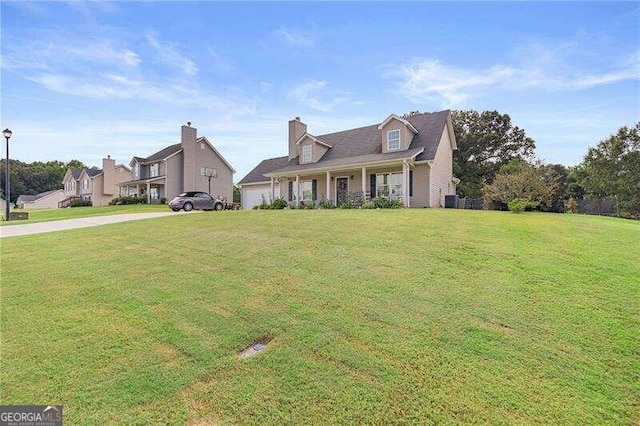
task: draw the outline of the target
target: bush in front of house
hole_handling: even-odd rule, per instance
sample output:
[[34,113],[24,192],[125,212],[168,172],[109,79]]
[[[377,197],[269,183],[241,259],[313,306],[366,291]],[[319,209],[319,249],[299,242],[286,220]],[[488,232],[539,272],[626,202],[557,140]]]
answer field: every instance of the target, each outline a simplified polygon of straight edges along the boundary
[[363,208],[368,209],[399,209],[405,207],[401,200],[392,200],[384,198],[379,197],[371,200],[363,204]]
[[284,198],[280,197],[281,198],[277,198],[271,202],[271,209],[276,210],[285,209],[287,206],[287,202]]
[[320,201],[319,202],[319,207],[322,209],[333,209],[337,208],[332,202],[323,195]]
[[271,203],[267,203],[263,195],[262,198],[262,202],[258,205],[253,207],[253,209],[268,210],[278,210],[283,209],[287,207],[287,201],[282,197],[274,199]]
[[[142,197],[128,196],[122,196],[112,199],[109,203],[109,205],[125,205],[142,204],[146,204],[147,202],[146,198]],[[164,198],[165,202],[166,204],[166,198],[165,200]]]
[[74,200],[70,202],[70,207],[79,207],[92,206],[92,202],[88,200],[84,200],[78,199],[79,200]]

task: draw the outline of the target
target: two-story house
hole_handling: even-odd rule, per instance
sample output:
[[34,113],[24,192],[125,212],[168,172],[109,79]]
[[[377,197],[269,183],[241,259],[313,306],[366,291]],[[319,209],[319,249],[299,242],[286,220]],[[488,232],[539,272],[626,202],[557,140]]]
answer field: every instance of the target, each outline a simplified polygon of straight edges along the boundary
[[197,137],[197,128],[191,127],[191,123],[181,126],[181,142],[167,147],[146,157],[134,156],[130,163],[131,171],[129,180],[119,184],[121,195],[132,195],[140,197],[146,197],[149,203],[158,202],[162,198],[170,199],[183,192],[190,191],[205,191],[216,197],[222,197],[232,201],[232,181],[235,171],[206,137]]
[[298,117],[289,121],[288,156],[265,159],[238,183],[242,192],[242,204],[245,209],[260,203],[263,198],[268,201],[282,196],[292,204],[316,202],[323,198],[338,204],[350,196],[367,200],[378,197],[402,200],[406,207],[443,207],[445,195],[454,195],[458,181],[452,174],[452,152],[457,149],[450,110],[431,113],[416,114],[402,117],[392,114],[380,123],[364,127],[317,136],[309,134],[307,127]]
[[122,164],[115,165],[115,161],[108,156],[102,160],[102,169],[95,167],[81,169],[69,168],[66,173],[63,179],[63,188],[65,199],[59,203],[59,207],[67,207],[73,199],[81,199],[87,201],[91,201],[94,206],[99,206],[106,205],[114,198],[118,196],[119,192],[118,184],[129,179],[130,173],[130,169],[126,166]]

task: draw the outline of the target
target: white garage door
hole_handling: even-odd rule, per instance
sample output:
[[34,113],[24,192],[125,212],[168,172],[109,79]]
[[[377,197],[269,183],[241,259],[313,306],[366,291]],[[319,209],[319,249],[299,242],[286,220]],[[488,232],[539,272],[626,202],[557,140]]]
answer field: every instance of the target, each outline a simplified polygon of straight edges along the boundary
[[[242,209],[251,209],[253,206],[258,205],[262,202],[262,195],[267,202],[271,202],[271,187],[269,183],[264,185],[255,185],[244,187],[242,189]],[[279,192],[279,187],[280,186],[276,185],[275,190],[275,198],[278,198],[280,196]]]

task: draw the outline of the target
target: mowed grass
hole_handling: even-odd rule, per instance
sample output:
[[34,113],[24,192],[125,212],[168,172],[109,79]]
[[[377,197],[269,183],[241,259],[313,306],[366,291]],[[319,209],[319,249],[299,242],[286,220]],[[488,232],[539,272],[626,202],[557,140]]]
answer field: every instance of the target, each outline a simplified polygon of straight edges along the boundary
[[[437,210],[324,211],[218,211],[1,240],[2,282],[0,400],[1,404],[62,404],[68,423],[390,423],[471,423],[637,424],[640,420],[640,222],[590,216]],[[266,349],[254,357],[239,361],[235,353],[264,335],[274,338]]]
[[59,209],[25,210],[15,209],[16,212],[24,211],[29,213],[29,220],[0,221],[0,225],[13,225],[70,219],[93,216],[98,216],[135,213],[160,212],[170,211],[168,205],[154,204],[149,205],[143,204],[136,205],[99,206],[93,207],[79,207]]

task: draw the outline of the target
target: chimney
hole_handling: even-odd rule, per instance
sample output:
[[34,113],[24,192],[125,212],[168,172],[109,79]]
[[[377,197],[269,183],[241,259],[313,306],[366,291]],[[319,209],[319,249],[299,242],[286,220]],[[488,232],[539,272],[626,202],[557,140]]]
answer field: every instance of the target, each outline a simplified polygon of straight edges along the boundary
[[289,142],[289,161],[294,158],[298,156],[298,150],[296,144],[297,140],[303,135],[307,132],[307,126],[300,121],[300,117],[295,117],[294,119],[289,121],[289,132],[288,136]]
[[181,127],[181,147],[183,150],[183,187],[180,192],[185,191],[193,191],[196,187],[196,172],[200,173],[198,168],[198,171],[196,165],[196,149],[197,129],[191,126],[191,121]]
[[108,155],[107,158],[103,158],[102,162],[103,178],[103,195],[112,195],[117,193],[115,185],[115,160]]

